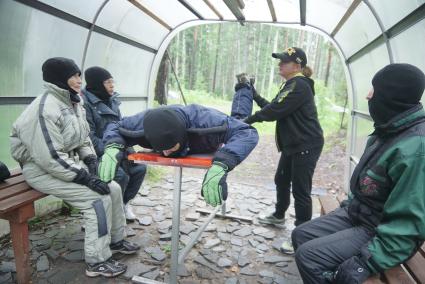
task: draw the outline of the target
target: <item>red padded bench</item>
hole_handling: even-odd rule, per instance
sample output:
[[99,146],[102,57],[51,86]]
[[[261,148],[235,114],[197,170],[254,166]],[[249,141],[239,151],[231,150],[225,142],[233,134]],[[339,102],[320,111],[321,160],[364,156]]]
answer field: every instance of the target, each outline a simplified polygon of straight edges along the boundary
[[8,220],[10,225],[10,232],[15,259],[18,283],[29,283],[31,279],[30,255],[29,242],[28,225],[27,220],[35,216],[34,205],[34,201],[47,196],[47,195],[33,189],[26,183],[20,169],[11,170],[11,177],[3,182],[0,182],[0,219]]
[[[393,284],[402,284],[421,283],[425,283],[425,242],[424,242],[418,252],[411,258],[404,263],[396,267],[390,269],[386,271],[380,275],[376,275],[368,279],[364,284],[380,284],[384,283]],[[338,208],[340,203],[343,199],[342,197],[334,198],[330,196],[320,196],[319,200],[321,204],[321,214],[324,215]]]

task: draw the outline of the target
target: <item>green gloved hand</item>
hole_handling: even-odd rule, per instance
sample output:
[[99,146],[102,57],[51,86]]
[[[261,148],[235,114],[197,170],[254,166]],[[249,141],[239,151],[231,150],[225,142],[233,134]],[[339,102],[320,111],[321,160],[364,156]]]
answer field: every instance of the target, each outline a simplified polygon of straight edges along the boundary
[[123,152],[124,146],[119,144],[114,144],[109,145],[105,147],[104,153],[100,160],[98,173],[101,180],[105,182],[110,182],[115,176],[116,170],[121,161],[123,157]]
[[221,205],[223,200],[227,200],[227,184],[226,180],[227,176],[228,168],[226,165],[219,162],[214,162],[213,164],[207,172],[204,178],[202,185],[201,194],[204,198],[207,204],[214,206]]

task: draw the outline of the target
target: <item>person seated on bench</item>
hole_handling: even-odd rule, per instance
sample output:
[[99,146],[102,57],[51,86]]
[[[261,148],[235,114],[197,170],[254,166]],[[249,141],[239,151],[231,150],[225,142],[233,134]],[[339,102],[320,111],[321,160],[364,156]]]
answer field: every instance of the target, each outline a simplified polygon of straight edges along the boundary
[[226,181],[227,173],[244,160],[254,148],[258,141],[258,135],[255,129],[239,120],[228,116],[214,109],[194,104],[186,106],[174,105],[147,110],[136,115],[124,118],[119,122],[109,124],[105,132],[103,140],[105,147],[105,152],[101,159],[99,170],[102,181],[109,181],[113,179],[125,148],[137,144],[143,147],[157,151],[168,157],[182,157],[190,154],[211,153],[215,152],[212,165],[206,173],[202,186],[202,195],[207,203],[213,206],[220,205],[227,197],[227,186]]
[[231,112],[231,116],[237,119],[244,119],[252,114],[254,94],[254,87],[253,85],[255,81],[254,77],[249,78],[248,74],[242,73],[237,75],[236,74],[237,82],[234,88],[235,92],[232,102]]
[[89,137],[89,127],[85,117],[85,112],[79,94],[81,86],[80,70],[73,60],[60,57],[47,59],[42,66],[43,79],[46,83],[44,94],[39,96],[26,108],[13,125],[11,137],[11,151],[13,158],[19,162],[26,181],[31,187],[43,193],[52,195],[62,199],[83,212],[85,224],[85,236],[84,249],[86,265],[86,275],[92,277],[100,275],[111,277],[116,276],[126,271],[127,266],[112,259],[112,253],[119,252],[126,254],[132,254],[138,250],[139,246],[124,240],[124,228],[126,223],[123,209],[121,188],[114,181],[108,184],[100,180],[96,174],[97,166],[97,158]]
[[304,283],[363,283],[370,275],[382,272],[398,265],[413,256],[425,238],[425,112],[420,102],[425,86],[425,75],[419,68],[408,64],[390,64],[376,73],[372,80],[372,88],[367,97],[370,114],[374,122],[374,131],[370,136],[363,154],[351,177],[349,200],[343,202],[341,208],[297,227],[292,234],[292,242],[296,252],[295,259]]
[[[104,146],[102,142],[103,135],[107,125],[111,122],[118,121],[122,118],[119,107],[120,103],[118,99],[118,94],[114,90],[114,81],[111,74],[106,69],[95,66],[86,69],[84,73],[87,85],[83,91],[84,106],[86,110],[86,118],[90,127],[90,138],[93,143],[94,148],[98,157],[102,156],[104,152]],[[144,178],[146,171],[146,165],[140,164],[129,163],[128,160],[123,160],[118,168],[115,180],[120,185],[123,192],[124,211],[127,221],[134,221],[136,217],[133,212],[129,201],[133,199],[139,190]],[[124,151],[128,154],[135,151],[130,147]]]

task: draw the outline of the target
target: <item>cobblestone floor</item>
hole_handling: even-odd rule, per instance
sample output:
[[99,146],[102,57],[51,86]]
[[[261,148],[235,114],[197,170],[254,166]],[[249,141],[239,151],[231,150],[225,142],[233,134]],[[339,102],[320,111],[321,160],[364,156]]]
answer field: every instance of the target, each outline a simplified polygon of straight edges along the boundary
[[[290,237],[293,227],[293,206],[289,209],[286,228],[259,225],[255,217],[272,211],[274,207],[275,193],[273,183],[273,177],[278,159],[271,137],[265,137],[249,158],[229,175],[229,197],[227,206],[231,213],[255,218],[253,224],[217,218],[212,221],[186,259],[185,264],[179,268],[179,283],[302,283],[293,258],[282,255],[278,250],[279,245]],[[129,240],[140,244],[142,248],[138,254],[130,256],[117,255],[117,258],[128,265],[128,271],[116,279],[89,278],[84,275],[84,257],[83,246],[84,234],[81,230],[82,218],[78,213],[65,216],[56,213],[42,219],[30,233],[32,266],[34,270],[33,283],[129,283],[132,276],[137,275],[161,281],[167,282],[169,276],[173,181],[173,170],[164,170],[165,176],[156,183],[145,183],[132,203],[135,212],[139,219],[126,227]],[[208,216],[196,212],[196,208],[207,208],[199,192],[205,170],[184,169],[183,174],[180,239],[182,248],[188,243],[190,238]],[[0,283],[13,283],[15,266],[10,244],[6,239],[0,245]],[[322,194],[334,189],[315,176],[315,192]],[[325,172],[330,162],[325,153],[318,165],[318,172]],[[314,202],[314,217],[318,216],[319,206],[316,196]]]

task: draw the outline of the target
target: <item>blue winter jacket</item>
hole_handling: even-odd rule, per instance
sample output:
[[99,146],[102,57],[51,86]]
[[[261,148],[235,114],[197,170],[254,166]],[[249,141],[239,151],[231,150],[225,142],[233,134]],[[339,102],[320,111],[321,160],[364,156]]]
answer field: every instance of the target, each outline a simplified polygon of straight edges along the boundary
[[90,127],[90,131],[89,135],[95,149],[97,156],[102,156],[104,152],[104,146],[102,140],[104,132],[108,124],[114,121],[119,121],[122,117],[118,106],[122,103],[117,99],[118,95],[117,93],[110,97],[110,106],[90,92],[85,89],[82,91],[84,102],[84,107],[86,110],[86,119]]
[[253,88],[248,84],[237,84],[235,88],[235,93],[233,99],[231,112],[231,116],[236,118],[239,119],[243,119],[251,115],[252,114],[253,104]]
[[[209,153],[215,152],[214,157],[214,161],[219,161],[227,165],[230,170],[243,161],[255,147],[258,142],[258,134],[256,129],[240,121],[214,109],[194,104],[188,106],[172,105],[166,107],[175,110],[177,114],[185,123],[188,130],[188,142],[182,155],[192,154]],[[144,137],[140,138],[132,138],[121,136],[119,129],[121,128],[132,131],[143,131],[143,119],[146,111],[132,116],[123,118],[121,121],[109,124],[103,138],[104,145],[116,143],[126,146],[132,146],[137,144],[145,148],[152,148],[149,143]],[[203,134],[192,130],[206,129],[225,125],[223,132],[217,133]]]

